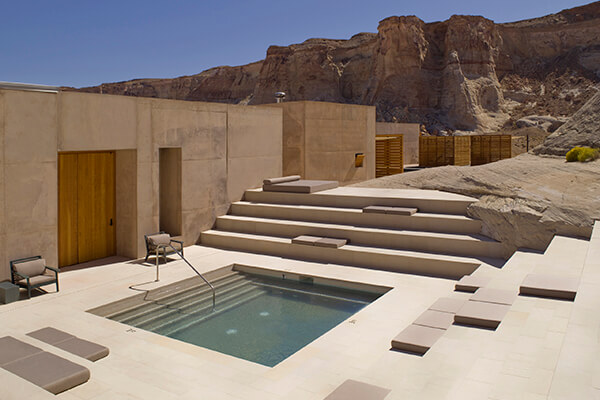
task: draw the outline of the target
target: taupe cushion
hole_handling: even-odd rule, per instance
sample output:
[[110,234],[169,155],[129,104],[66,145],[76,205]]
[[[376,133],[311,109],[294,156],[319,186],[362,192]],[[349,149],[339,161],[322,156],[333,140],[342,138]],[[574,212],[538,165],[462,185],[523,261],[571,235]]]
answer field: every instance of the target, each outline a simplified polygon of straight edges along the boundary
[[392,347],[395,349],[420,354],[425,354],[442,335],[447,330],[412,324],[405,329],[392,340]]
[[4,365],[3,368],[33,383],[54,394],[60,393],[85,382],[90,378],[90,372],[87,368],[55,355],[47,352],[41,352]]
[[561,299],[574,300],[576,295],[579,283],[578,279],[567,277],[554,275],[540,274],[529,274],[524,279],[520,287],[520,294]]
[[289,182],[300,180],[301,177],[298,175],[293,175],[289,176],[275,178],[272,178],[263,180],[263,184],[269,185],[272,184],[276,184],[280,183]]
[[27,335],[66,351],[87,359],[91,361],[95,361],[107,356],[110,350],[106,347],[77,337],[57,329],[51,327],[47,327],[36,331],[28,333]]
[[391,390],[377,386],[368,384],[362,382],[351,380],[346,380],[324,399],[327,400],[383,400],[391,391]]
[[427,310],[419,316],[413,323],[414,325],[418,325],[441,329],[445,330],[453,324],[454,320],[454,314],[440,311],[431,310]]
[[496,329],[508,311],[510,306],[504,304],[500,304],[476,301],[472,301],[468,300],[464,304],[454,317],[455,323],[487,328]]
[[470,301],[475,301],[508,305],[512,305],[516,297],[516,293],[510,290],[505,290],[499,289],[489,288],[483,287],[485,288],[479,288],[475,293],[470,299]]
[[338,248],[343,246],[347,244],[347,240],[345,239],[329,238],[323,238],[318,240],[313,244],[318,247],[323,247]]
[[292,244],[312,245],[311,246],[316,244],[314,243],[323,238],[321,237],[307,235],[302,235],[292,239]]
[[280,192],[303,193],[312,193],[330,189],[337,188],[339,184],[337,181],[327,181],[305,180],[297,180],[299,181],[285,182],[277,184],[263,184],[263,191]]
[[7,336],[0,338],[0,366],[42,352],[43,350],[37,347],[33,346],[29,344],[16,339],[10,336]]
[[428,309],[432,310],[439,311],[447,313],[451,313],[453,314],[457,312],[464,304],[466,300],[462,299],[455,298],[441,297]]
[[[39,275],[31,277],[29,281],[31,286],[40,285],[41,285],[45,283],[55,282],[56,281],[56,277],[53,273],[53,275]],[[22,279],[18,281],[17,280],[17,284],[22,286],[26,286],[27,284],[27,279]]]
[[44,258],[13,264],[14,269],[20,274],[26,275],[30,277],[43,274],[45,269],[46,262]]
[[160,245],[165,246],[170,244],[171,239],[169,234],[156,234],[158,235],[153,235],[148,237],[148,241],[152,246],[156,247]]
[[490,278],[485,277],[477,275],[478,276],[468,275],[464,275],[455,285],[455,291],[471,292],[472,293],[488,284],[490,280]]

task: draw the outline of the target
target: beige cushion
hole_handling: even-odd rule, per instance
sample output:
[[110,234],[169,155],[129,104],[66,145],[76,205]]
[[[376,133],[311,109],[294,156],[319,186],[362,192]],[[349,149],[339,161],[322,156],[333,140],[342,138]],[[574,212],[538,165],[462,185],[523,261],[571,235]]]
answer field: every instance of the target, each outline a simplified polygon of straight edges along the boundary
[[[46,283],[51,283],[56,281],[56,278],[54,274],[52,275],[39,275],[31,277],[29,280],[30,285],[42,285]],[[27,284],[27,279],[22,279],[18,281],[17,280],[17,284],[22,286],[26,286]]]
[[471,296],[470,301],[476,301],[499,304],[512,305],[516,297],[516,293],[510,290],[506,290],[490,288],[484,288],[486,287],[477,289],[474,295]]
[[50,327],[46,327],[33,332],[28,333],[27,335],[43,342],[53,345],[59,342],[74,338],[75,336],[54,328]]
[[297,180],[299,181],[285,182],[277,184],[263,184],[263,191],[280,192],[303,193],[312,193],[330,189],[337,188],[339,184],[337,181],[327,181],[305,180]]
[[490,280],[489,278],[481,276],[465,275],[455,284],[455,290],[460,291],[473,293],[478,289],[488,284]]
[[577,278],[566,277],[562,276],[543,274],[529,274],[524,279],[520,287],[520,294],[534,296],[574,300],[576,295],[579,283]]
[[362,210],[363,213],[376,213],[385,214],[388,207],[384,206],[366,206],[368,207],[364,207]]
[[466,301],[464,304],[454,317],[455,323],[487,328],[496,329],[499,324],[508,311],[510,306],[502,304],[491,303],[475,301]]
[[86,382],[90,377],[90,372],[87,368],[55,355],[47,352],[42,352],[29,356],[4,365],[3,368],[33,383],[54,394],[60,393],[73,387]]
[[13,264],[15,269],[19,274],[23,274],[31,277],[33,276],[40,275],[44,273],[46,263],[44,258],[30,261]]
[[275,178],[272,178],[263,180],[263,184],[269,185],[272,184],[276,184],[280,183],[289,182],[300,180],[301,177],[298,175],[293,175],[289,176]]
[[351,380],[346,380],[324,399],[327,400],[383,400],[391,391],[391,390],[377,386],[368,384],[362,382]]
[[83,339],[78,338],[72,335],[57,329],[51,327],[47,327],[27,334],[29,336],[44,342],[71,353],[87,359],[91,361],[95,361],[107,356],[110,350],[106,347]]
[[453,314],[457,312],[464,304],[466,300],[454,298],[442,297],[437,300],[429,309],[432,310],[439,311],[447,313],[451,313]]
[[292,239],[292,243],[294,244],[313,245],[319,240],[323,238],[321,237],[306,235],[302,235]]
[[452,313],[448,313],[440,311],[431,310],[427,310],[417,318],[413,323],[414,325],[418,325],[441,329],[445,330],[453,324],[454,320],[454,316]]
[[405,329],[392,340],[392,347],[397,350],[407,351],[412,353],[423,354],[428,351],[439,338],[444,334],[445,330],[441,329],[418,325],[410,325]]
[[169,234],[156,234],[158,235],[153,235],[148,237],[148,240],[151,245],[155,247],[161,245],[165,246],[170,244],[171,239]]
[[343,246],[347,244],[347,240],[345,239],[329,238],[323,238],[318,240],[313,244],[318,247],[323,247],[338,248]]
[[419,210],[416,208],[396,207],[386,207],[386,214],[402,215],[407,216],[411,216],[417,212]]

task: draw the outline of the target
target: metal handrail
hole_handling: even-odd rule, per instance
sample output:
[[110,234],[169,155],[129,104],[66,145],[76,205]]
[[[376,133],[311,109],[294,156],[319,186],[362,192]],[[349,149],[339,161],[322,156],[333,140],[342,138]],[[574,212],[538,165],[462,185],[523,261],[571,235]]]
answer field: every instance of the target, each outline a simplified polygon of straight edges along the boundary
[[[174,250],[180,257],[211,289],[212,293],[213,306],[212,308],[214,312],[216,301],[216,291],[213,285],[199,272],[196,269],[183,255],[182,253],[170,244],[168,245],[163,245],[157,246],[156,253],[156,281],[160,280],[159,279],[159,261],[158,263],[159,255],[159,248],[162,247],[166,248],[167,246]],[[165,259],[166,261],[166,255],[164,255]]]

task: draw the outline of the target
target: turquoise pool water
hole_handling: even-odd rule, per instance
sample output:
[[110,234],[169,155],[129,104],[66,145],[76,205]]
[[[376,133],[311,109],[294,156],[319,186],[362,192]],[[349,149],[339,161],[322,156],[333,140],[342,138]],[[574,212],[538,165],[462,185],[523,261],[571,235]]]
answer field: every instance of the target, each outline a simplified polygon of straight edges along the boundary
[[360,310],[380,295],[305,284],[287,281],[253,277],[248,283],[261,292],[256,297],[221,312],[217,311],[214,315],[186,328],[168,335],[170,337],[264,365],[271,367],[277,364],[322,335]]

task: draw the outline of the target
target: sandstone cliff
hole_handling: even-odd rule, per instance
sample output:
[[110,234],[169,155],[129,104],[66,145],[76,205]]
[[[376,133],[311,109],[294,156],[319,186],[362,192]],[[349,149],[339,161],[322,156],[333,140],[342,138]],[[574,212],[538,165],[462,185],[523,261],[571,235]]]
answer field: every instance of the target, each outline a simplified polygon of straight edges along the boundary
[[270,46],[263,61],[236,67],[217,67],[196,75],[170,79],[143,79],[80,89],[85,91],[142,96],[249,104],[273,103],[275,91],[286,91],[288,100],[317,100],[377,106],[378,120],[426,123],[429,130],[473,130],[489,132],[513,127],[518,119],[533,115],[570,116],[598,91],[596,86],[600,81],[600,1],[540,18],[500,25],[480,16],[453,16],[445,22],[426,23],[414,16],[386,18],[379,23],[378,33],[361,33],[348,40],[313,39],[286,47]]

